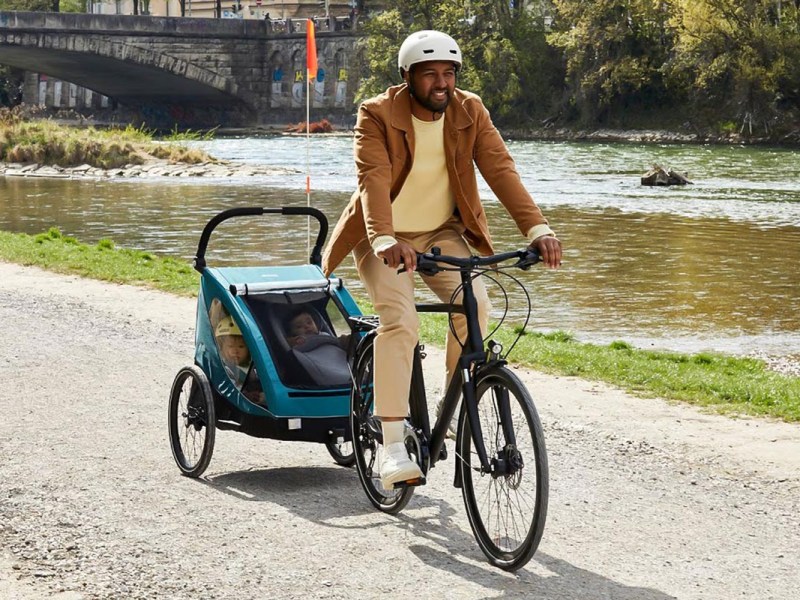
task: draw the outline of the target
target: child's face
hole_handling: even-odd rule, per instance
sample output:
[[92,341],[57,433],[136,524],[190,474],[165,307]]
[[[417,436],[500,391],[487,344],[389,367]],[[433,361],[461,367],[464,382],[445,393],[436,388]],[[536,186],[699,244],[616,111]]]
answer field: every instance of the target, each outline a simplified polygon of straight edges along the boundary
[[300,313],[292,319],[289,324],[289,333],[290,337],[304,336],[311,335],[315,335],[319,333],[316,323],[310,314],[306,313]]
[[240,365],[246,363],[250,356],[249,351],[241,335],[228,335],[221,338],[221,351],[224,359],[229,362],[234,362]]

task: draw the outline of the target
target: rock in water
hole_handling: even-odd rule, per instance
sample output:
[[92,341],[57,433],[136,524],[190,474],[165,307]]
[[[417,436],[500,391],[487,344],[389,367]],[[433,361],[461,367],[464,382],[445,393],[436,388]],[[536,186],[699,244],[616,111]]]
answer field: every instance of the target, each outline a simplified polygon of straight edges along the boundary
[[671,168],[667,169],[658,165],[654,165],[653,168],[641,177],[641,185],[657,186],[680,185],[692,184],[693,182],[688,179],[686,174],[676,171]]

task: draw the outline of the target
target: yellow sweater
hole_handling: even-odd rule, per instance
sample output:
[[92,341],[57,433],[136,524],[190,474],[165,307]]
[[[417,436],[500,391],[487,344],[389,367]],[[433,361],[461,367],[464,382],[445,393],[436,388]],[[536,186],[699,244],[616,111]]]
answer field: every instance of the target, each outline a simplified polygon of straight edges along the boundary
[[[444,147],[444,115],[436,121],[424,121],[412,115],[415,140],[413,164],[400,192],[392,204],[392,220],[394,231],[411,233],[433,231],[445,223],[454,214],[455,204],[446,167]],[[375,253],[381,252],[396,243],[396,238],[388,235],[382,235],[375,238],[371,245]],[[532,227],[527,233],[531,241],[542,235],[555,235],[547,224]]]
[[445,160],[443,130],[444,116],[434,121],[424,121],[412,116],[415,139],[413,166],[400,192],[392,204],[393,225],[396,232],[416,232],[433,231],[446,222],[454,213],[455,203],[449,181]]

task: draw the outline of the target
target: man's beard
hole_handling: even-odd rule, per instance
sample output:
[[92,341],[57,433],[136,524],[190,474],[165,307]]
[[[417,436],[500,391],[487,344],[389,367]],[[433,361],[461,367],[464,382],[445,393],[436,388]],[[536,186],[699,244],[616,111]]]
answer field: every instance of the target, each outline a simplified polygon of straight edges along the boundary
[[409,89],[412,96],[421,106],[430,111],[436,113],[443,113],[450,100],[450,92],[448,89],[445,98],[440,104],[435,104],[428,98],[424,98],[417,94],[414,85],[409,80]]

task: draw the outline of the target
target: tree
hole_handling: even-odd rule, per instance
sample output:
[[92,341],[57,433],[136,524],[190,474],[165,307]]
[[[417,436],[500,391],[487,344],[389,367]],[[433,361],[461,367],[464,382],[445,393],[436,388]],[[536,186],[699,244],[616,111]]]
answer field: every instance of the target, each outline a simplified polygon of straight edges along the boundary
[[517,124],[529,124],[530,120],[547,114],[551,109],[554,90],[558,89],[561,78],[560,60],[546,44],[543,17],[535,12],[512,9],[508,0],[459,0],[448,2],[425,0],[388,0],[385,11],[374,16],[366,25],[367,37],[364,43],[367,63],[357,97],[362,99],[383,91],[387,86],[400,81],[397,65],[397,52],[402,41],[411,32],[424,29],[437,29],[452,35],[459,43],[462,50],[464,65],[459,77],[459,87],[478,93],[498,121]]
[[796,2],[783,2],[779,6],[772,0],[676,0],[679,9],[671,21],[677,35],[676,52],[666,71],[674,87],[684,89],[694,109],[706,113],[709,119],[735,119],[749,132],[755,127],[769,131],[786,109],[793,111],[795,120],[800,107],[800,53],[798,6]]
[[543,14],[511,7],[508,1],[470,2],[471,9],[467,18],[457,21],[461,27],[459,39],[468,62],[468,68],[463,75],[464,87],[480,94],[499,122],[517,126],[529,126],[552,114],[560,97],[564,75],[561,58],[547,42]]
[[22,99],[22,93],[23,73],[22,71],[11,67],[0,65],[0,106],[10,107],[19,104]]
[[43,12],[48,12],[52,10],[53,6],[53,0],[0,0],[0,10],[7,11],[20,11]]
[[0,10],[7,11],[53,12],[84,12],[84,4],[83,0],[0,0]]
[[661,69],[668,57],[672,44],[672,34],[667,25],[671,9],[671,0],[595,0],[591,2],[580,0],[553,0],[556,13],[553,32],[548,37],[549,42],[562,51],[565,57],[569,102],[583,122],[605,121],[615,110],[619,113],[633,106],[646,108],[669,99]]

